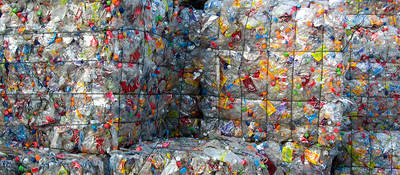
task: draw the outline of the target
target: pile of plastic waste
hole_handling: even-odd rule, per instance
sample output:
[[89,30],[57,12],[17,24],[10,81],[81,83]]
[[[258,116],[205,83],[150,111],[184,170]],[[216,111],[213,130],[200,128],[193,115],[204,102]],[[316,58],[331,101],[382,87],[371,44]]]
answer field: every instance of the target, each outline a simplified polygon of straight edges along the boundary
[[327,1],[295,0],[280,1],[270,0],[207,0],[202,9],[191,6],[190,0],[114,0],[80,1],[72,0],[0,1],[0,174],[244,174],[400,174],[400,153],[396,150],[400,145],[399,101],[400,95],[400,27],[398,23],[400,2],[392,0],[331,0]]

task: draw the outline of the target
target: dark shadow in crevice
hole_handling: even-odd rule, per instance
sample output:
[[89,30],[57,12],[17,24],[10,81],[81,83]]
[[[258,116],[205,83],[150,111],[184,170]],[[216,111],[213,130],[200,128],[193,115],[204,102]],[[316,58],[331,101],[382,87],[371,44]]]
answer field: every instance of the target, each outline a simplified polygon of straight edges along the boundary
[[181,4],[181,5],[185,7],[192,8],[199,10],[204,10],[204,8],[205,2],[208,0],[183,0]]
[[339,163],[338,156],[335,156],[332,161],[331,170],[330,169],[330,174],[333,175],[335,174],[335,170],[339,167]]

